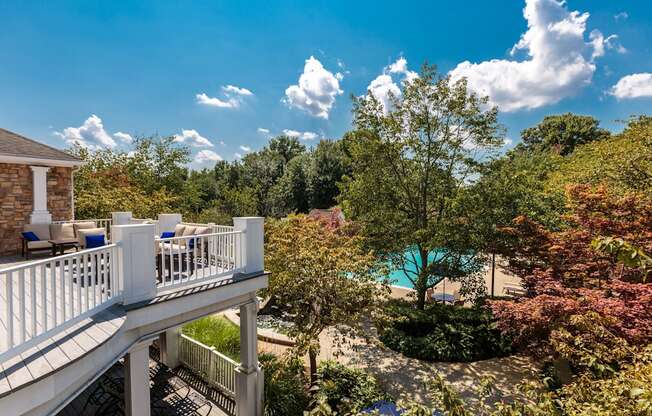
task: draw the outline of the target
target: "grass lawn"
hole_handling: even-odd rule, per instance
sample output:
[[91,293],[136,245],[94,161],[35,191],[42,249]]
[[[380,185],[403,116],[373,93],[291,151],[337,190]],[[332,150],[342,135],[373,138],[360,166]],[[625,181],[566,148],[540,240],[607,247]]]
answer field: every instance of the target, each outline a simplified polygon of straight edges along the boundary
[[240,338],[239,327],[221,316],[208,316],[192,322],[183,326],[182,333],[206,345],[213,347],[221,353],[226,355],[239,362],[240,346]]

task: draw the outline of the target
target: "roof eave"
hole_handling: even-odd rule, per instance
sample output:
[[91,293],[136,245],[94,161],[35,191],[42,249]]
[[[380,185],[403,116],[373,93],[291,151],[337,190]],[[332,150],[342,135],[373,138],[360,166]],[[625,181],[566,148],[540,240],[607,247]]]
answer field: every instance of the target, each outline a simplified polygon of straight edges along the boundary
[[41,158],[37,158],[31,157],[0,154],[0,163],[19,164],[37,165],[57,167],[75,167],[83,165],[85,163],[81,160],[64,160]]

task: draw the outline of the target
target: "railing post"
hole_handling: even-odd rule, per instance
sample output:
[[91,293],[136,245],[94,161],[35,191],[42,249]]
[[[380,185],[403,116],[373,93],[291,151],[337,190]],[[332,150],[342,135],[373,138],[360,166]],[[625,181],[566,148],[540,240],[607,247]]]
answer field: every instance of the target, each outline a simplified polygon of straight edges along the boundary
[[130,220],[132,217],[132,212],[112,212],[112,225],[128,225]]
[[181,326],[170,328],[163,332],[159,336],[159,345],[161,361],[169,368],[173,369],[179,366],[179,345],[181,341],[180,332],[181,334]]
[[120,281],[123,292],[123,301],[125,305],[153,298],[156,293],[155,238],[155,224],[134,224],[132,225],[113,225],[111,232],[113,242],[118,244],[118,266]]
[[240,356],[241,364],[235,369],[236,393],[236,411],[238,416],[251,415],[262,416],[263,412],[262,398],[262,392],[259,392],[260,386],[259,380],[261,372],[260,366],[258,362],[257,347],[257,320],[258,300],[253,300],[250,302],[240,306]]
[[[235,231],[242,231],[242,240],[240,245],[236,247],[236,262],[240,257],[242,260],[242,266],[245,273],[249,273],[260,272],[264,270],[264,218],[260,217],[237,217],[233,219]],[[239,254],[237,250],[242,250]]]
[[169,232],[174,231],[176,225],[182,222],[182,214],[158,214],[158,233]]

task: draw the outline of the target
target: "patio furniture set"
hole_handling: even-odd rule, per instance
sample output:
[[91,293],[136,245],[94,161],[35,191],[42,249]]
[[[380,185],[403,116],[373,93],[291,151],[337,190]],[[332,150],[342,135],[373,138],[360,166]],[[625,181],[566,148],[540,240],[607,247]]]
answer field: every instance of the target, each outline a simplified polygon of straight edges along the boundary
[[79,249],[99,247],[106,244],[106,229],[98,226],[94,221],[83,221],[85,222],[42,224],[25,224],[24,230],[21,234],[21,253],[24,258],[29,259],[32,252],[50,250],[53,257],[58,253],[63,254],[66,249],[72,248]]

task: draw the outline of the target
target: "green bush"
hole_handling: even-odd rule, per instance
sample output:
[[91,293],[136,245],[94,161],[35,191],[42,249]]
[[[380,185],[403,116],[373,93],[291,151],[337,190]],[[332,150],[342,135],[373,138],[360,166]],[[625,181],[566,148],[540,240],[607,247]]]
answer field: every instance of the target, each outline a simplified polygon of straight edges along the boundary
[[380,339],[386,346],[407,356],[430,361],[467,362],[508,355],[511,351],[511,341],[502,336],[495,326],[494,321],[489,311],[479,308],[467,308],[459,306],[436,304],[429,306],[423,311],[415,309],[408,302],[392,301],[387,304],[385,312],[388,317],[385,321],[379,323]]
[[219,352],[226,355],[235,360],[239,361],[240,357],[240,336],[239,327],[221,316],[208,316],[192,322],[183,326],[182,333],[208,346],[214,347]]
[[333,361],[324,361],[320,363],[318,371],[318,380],[316,388],[317,392],[314,397],[314,404],[325,403],[338,414],[344,415],[353,414],[369,406],[379,400],[388,399],[379,387],[375,378],[362,370],[348,367]]
[[309,399],[306,388],[307,384],[307,380],[302,361],[295,357],[285,359],[281,359],[271,354],[260,354],[259,360],[263,368],[264,374],[265,416],[301,416],[309,403]]

